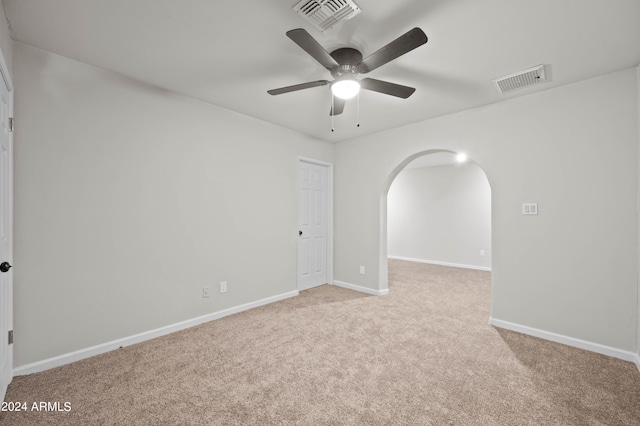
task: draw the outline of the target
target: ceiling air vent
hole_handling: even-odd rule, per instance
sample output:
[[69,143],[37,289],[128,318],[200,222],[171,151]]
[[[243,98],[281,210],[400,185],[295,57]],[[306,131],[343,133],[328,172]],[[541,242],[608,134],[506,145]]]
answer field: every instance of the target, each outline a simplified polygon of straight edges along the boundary
[[540,65],[535,67],[492,80],[499,94],[500,93],[507,93],[519,89],[534,85],[545,81],[545,72],[544,65]]
[[360,13],[360,9],[356,3],[352,0],[303,0],[293,7],[294,10],[321,32],[331,28],[339,22],[343,20],[349,19]]

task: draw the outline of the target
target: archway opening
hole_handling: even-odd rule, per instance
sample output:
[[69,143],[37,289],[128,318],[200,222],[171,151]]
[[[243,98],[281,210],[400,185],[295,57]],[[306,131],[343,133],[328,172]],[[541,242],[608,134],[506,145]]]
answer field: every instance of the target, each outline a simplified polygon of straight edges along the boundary
[[461,158],[464,153],[447,150],[428,150],[410,156],[397,166],[388,177],[381,195],[380,258],[380,290],[389,291],[389,261],[400,260],[486,271],[491,271],[492,266],[491,255],[491,187],[487,176],[482,167],[470,158]]

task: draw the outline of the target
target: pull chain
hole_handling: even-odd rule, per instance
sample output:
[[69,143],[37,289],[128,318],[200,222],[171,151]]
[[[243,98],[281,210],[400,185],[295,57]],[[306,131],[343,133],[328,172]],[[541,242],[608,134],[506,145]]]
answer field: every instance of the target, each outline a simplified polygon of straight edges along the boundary
[[357,112],[356,127],[360,127],[359,119],[360,111],[360,92],[358,92],[357,95]]
[[334,125],[335,105],[335,98],[333,94],[332,93],[331,112],[331,132],[335,132]]

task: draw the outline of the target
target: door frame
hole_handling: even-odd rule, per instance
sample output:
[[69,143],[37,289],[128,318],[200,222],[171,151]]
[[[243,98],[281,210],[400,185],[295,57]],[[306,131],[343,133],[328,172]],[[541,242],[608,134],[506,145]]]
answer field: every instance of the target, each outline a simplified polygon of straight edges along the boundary
[[[10,130],[8,134],[11,158],[9,160],[9,174],[10,184],[7,188],[9,205],[7,211],[9,218],[10,229],[8,229],[8,234],[9,253],[8,258],[2,260],[14,264],[13,253],[13,160],[13,153],[14,149],[13,132]],[[9,97],[9,105],[8,118],[14,118],[14,87],[9,69],[5,60],[4,52],[0,48],[0,76],[8,89]],[[13,296],[14,292],[13,275],[13,271],[7,271],[10,288],[11,301],[10,302],[11,310],[9,322],[9,330],[13,330],[14,326],[13,322],[14,312],[14,300]],[[13,344],[9,344],[9,381],[6,385],[10,384],[14,375],[13,360]],[[0,394],[1,399],[4,400],[6,388],[1,388]],[[6,341],[8,335],[0,335],[2,342]]]
[[333,163],[323,161],[301,156],[298,156],[296,164],[296,227],[294,231],[297,239],[296,252],[296,289],[300,292],[300,281],[299,283],[300,273],[299,269],[300,261],[300,240],[298,236],[299,225],[298,221],[300,216],[299,206],[300,190],[300,164],[304,162],[321,166],[327,167],[327,229],[326,248],[327,258],[326,262],[327,280],[327,284],[333,284],[333,236],[334,186]]

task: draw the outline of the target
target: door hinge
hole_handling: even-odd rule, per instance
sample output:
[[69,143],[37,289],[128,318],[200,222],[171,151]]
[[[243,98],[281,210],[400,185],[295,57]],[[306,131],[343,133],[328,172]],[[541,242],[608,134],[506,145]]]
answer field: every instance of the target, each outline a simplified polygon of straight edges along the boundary
[[9,330],[11,331],[8,331],[8,344],[13,344],[13,330]]
[[9,119],[9,132],[14,132],[14,119],[15,118],[11,117]]

